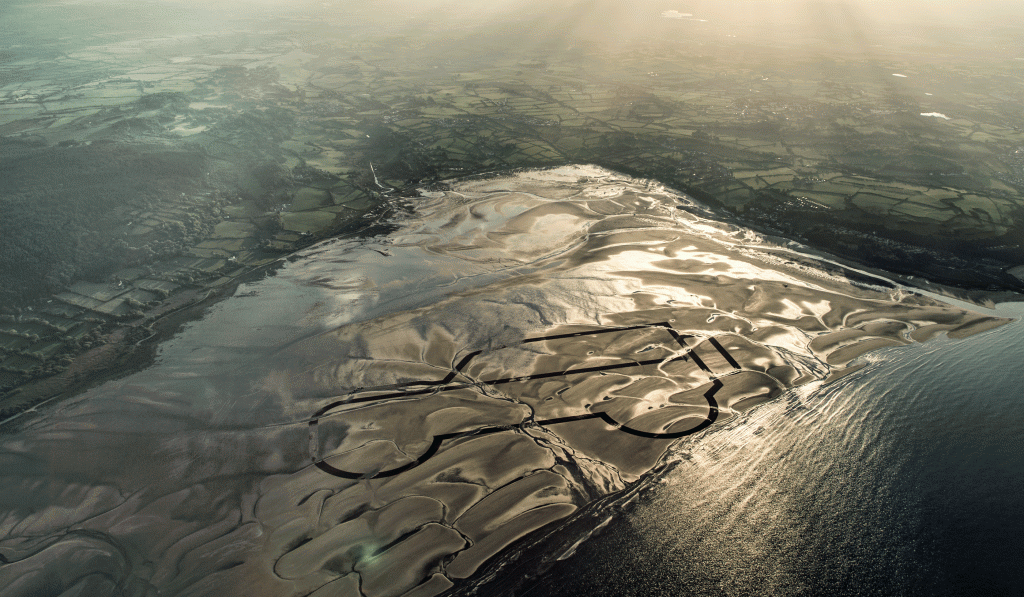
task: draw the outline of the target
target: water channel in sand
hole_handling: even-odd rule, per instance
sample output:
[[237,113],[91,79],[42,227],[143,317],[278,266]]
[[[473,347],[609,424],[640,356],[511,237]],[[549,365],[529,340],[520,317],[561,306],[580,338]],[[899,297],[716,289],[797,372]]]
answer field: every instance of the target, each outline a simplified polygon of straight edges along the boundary
[[587,166],[460,181],[411,201],[385,238],[331,240],[294,255],[272,277],[244,286],[162,347],[155,366],[46,408],[0,438],[0,587],[5,595],[121,593],[128,595],[434,595],[479,571],[508,545],[642,479],[683,436],[692,441],[736,423],[738,415],[799,387],[841,386],[866,351],[927,341],[943,331],[960,338],[1006,323],[888,285],[854,284],[790,249],[769,246],[758,234],[715,221],[694,202],[663,187]]

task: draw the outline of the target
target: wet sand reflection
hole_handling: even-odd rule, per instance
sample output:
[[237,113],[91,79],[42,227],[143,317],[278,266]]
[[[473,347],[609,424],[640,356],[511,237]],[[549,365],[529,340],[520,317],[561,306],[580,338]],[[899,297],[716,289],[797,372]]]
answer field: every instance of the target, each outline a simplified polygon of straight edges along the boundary
[[889,287],[857,285],[800,260],[782,257],[753,233],[711,220],[689,200],[659,186],[589,166],[455,182],[448,191],[411,200],[411,212],[388,238],[329,241],[299,254],[274,277],[249,286],[167,345],[157,366],[52,408],[1,440],[0,558],[4,596],[117,591],[131,595],[433,595],[468,577],[514,542],[633,482],[655,467],[675,438],[713,431],[723,421],[797,386],[840,379],[859,355],[879,347],[925,340],[939,333],[967,335],[1004,322]]

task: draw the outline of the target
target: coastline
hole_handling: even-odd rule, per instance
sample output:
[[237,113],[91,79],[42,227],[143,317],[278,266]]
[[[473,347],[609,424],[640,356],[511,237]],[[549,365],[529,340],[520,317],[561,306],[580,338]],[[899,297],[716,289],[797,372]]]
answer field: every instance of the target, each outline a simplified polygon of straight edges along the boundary
[[151,365],[161,343],[172,337],[186,324],[201,319],[210,307],[233,296],[239,285],[271,275],[294,254],[327,239],[353,237],[374,231],[392,211],[392,206],[385,202],[368,213],[372,216],[369,223],[350,220],[308,234],[295,246],[294,251],[244,269],[213,287],[188,288],[174,292],[130,321],[119,322],[101,337],[102,342],[75,355],[65,369],[53,375],[32,379],[0,395],[0,412],[12,411],[0,420],[0,434],[11,430],[23,416],[46,404],[71,397],[108,381],[128,376]]
[[[2,545],[12,574],[42,578],[63,561],[68,529],[106,529],[109,540],[98,548],[126,560],[125,575],[181,594],[196,582],[223,587],[259,586],[258,595],[305,594],[323,587],[369,586],[373,595],[410,589],[435,594],[473,579],[581,508],[606,496],[627,502],[683,437],[703,438],[710,428],[738,429],[748,413],[777,408],[789,389],[842,388],[831,376],[868,348],[912,342],[916,330],[993,320],[913,293],[865,285],[835,272],[770,257],[747,230],[678,209],[692,200],[665,187],[589,165],[456,181],[447,190],[425,194],[395,217],[391,235],[320,243],[256,272],[245,290],[197,296],[194,305],[166,313],[151,330],[172,335],[156,362],[121,382],[102,384],[2,435],[11,495],[27,507]],[[125,366],[145,365],[162,335],[118,338]],[[192,536],[183,553],[164,554],[163,543]],[[103,499],[85,499],[61,488],[84,485]],[[364,558],[366,540],[378,553]],[[117,358],[111,348],[96,357]]]
[[[174,336],[185,324],[200,319],[211,306],[232,296],[240,284],[269,275],[292,256],[325,240],[355,237],[388,229],[387,218],[395,212],[394,198],[417,198],[421,189],[406,189],[381,196],[381,202],[362,217],[370,217],[370,223],[359,222],[360,218],[349,219],[306,234],[289,252],[239,271],[228,279],[220,278],[216,286],[192,288],[175,292],[131,321],[121,322],[103,336],[103,343],[78,353],[64,370],[54,375],[35,378],[0,395],[0,411],[8,415],[0,421],[0,434],[12,427],[19,419],[43,405],[73,396],[107,381],[124,377],[145,368],[152,363],[160,343]],[[756,247],[758,251],[784,253],[798,261],[806,260],[814,266],[847,278],[853,283],[888,287],[897,284],[901,291],[922,292],[939,300],[955,300],[967,306],[992,308],[996,303],[1021,299],[1022,295],[1009,291],[991,291],[950,287],[923,279],[893,273],[828,253],[818,248],[802,245],[795,250],[793,241],[768,235],[763,237],[776,246],[762,244]],[[916,330],[912,339],[921,342],[945,332],[954,338],[964,338],[999,326],[1003,323],[995,318],[986,322],[972,322],[966,326],[937,324]],[[484,181],[522,172],[522,167],[505,172],[483,172],[439,182],[440,188],[471,181]],[[717,213],[697,203],[679,208],[732,225],[744,225],[733,216]],[[860,347],[842,358],[848,362],[887,343]],[[835,381],[852,372],[854,368],[834,372],[828,382]],[[682,192],[664,186],[667,190],[685,196]],[[663,184],[658,181],[648,179],[647,184]]]

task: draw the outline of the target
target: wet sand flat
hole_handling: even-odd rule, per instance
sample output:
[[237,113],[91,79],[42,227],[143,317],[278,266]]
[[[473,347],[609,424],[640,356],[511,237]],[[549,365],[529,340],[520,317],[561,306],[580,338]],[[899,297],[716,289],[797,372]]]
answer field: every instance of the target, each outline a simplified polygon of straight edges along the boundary
[[699,204],[660,185],[589,166],[574,166],[453,182],[409,200],[392,234],[367,240],[334,239],[298,253],[272,277],[246,285],[164,346],[154,367],[46,410],[0,441],[0,557],[0,583],[6,595],[120,590],[128,595],[436,595],[473,574],[517,540],[637,481],[654,468],[675,440],[713,432],[736,415],[801,385],[835,383],[869,350],[921,341],[942,331],[959,338],[1006,322],[889,285],[854,283],[792,248],[782,250],[750,231],[712,220]]

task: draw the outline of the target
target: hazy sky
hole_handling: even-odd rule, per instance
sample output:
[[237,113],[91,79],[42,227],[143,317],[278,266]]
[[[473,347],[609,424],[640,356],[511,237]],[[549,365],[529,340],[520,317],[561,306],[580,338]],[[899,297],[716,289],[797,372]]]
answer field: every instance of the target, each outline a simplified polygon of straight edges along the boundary
[[922,54],[955,53],[996,50],[995,57],[1024,56],[1024,9],[1018,0],[457,0],[153,0],[0,0],[0,38],[10,47],[68,43],[78,35],[102,41],[108,33],[125,39],[214,32],[251,28],[265,30],[295,28],[327,37],[359,34],[370,39],[402,34],[432,46],[441,32],[456,32],[467,40],[501,45],[512,55],[542,48],[567,48],[579,40],[609,47],[669,43],[675,40],[699,39],[711,48],[735,43],[796,48],[813,46],[831,52],[859,51],[884,44],[890,49],[904,46]]

